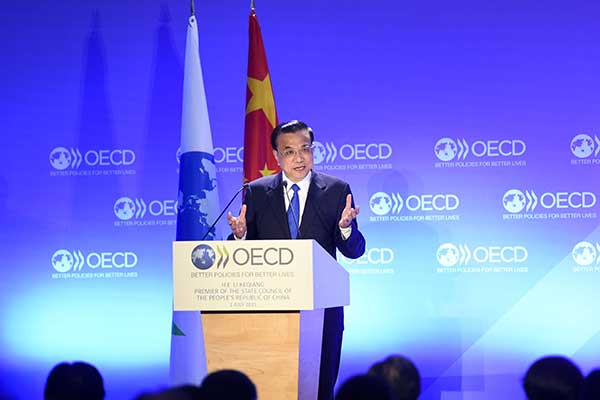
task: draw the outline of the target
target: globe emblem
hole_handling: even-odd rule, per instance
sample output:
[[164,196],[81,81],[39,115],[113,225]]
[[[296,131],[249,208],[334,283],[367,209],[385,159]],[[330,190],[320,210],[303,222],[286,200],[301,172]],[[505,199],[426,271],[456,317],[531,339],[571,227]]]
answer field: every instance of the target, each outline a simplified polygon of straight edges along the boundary
[[314,142],[313,145],[313,160],[315,164],[319,164],[323,162],[325,160],[327,153],[326,148],[319,142]]
[[198,269],[202,270],[206,270],[210,268],[214,264],[215,258],[215,252],[213,248],[206,244],[202,244],[195,247],[192,252],[191,256],[192,262]]
[[383,192],[377,192],[370,197],[369,204],[372,212],[377,215],[385,215],[389,213],[392,206],[392,202],[391,198],[387,193]]
[[512,189],[507,191],[504,195],[502,200],[504,207],[508,212],[513,213],[517,213],[523,210],[526,204],[526,199],[524,194],[520,190]]
[[130,198],[126,197],[121,197],[115,202],[114,207],[114,212],[117,217],[121,220],[129,220],[134,216],[136,208],[135,204]]
[[453,139],[449,138],[442,138],[436,142],[434,149],[437,157],[442,161],[448,161],[453,160],[457,153],[457,147],[456,143]]
[[574,260],[578,265],[583,266],[588,266],[592,264],[596,259],[597,254],[594,245],[588,242],[582,241],[575,245],[572,251],[572,256]]
[[70,270],[73,266],[73,258],[70,252],[66,250],[58,250],[53,254],[52,259],[52,264],[55,270],[60,273],[64,273]]
[[440,246],[437,251],[436,256],[439,264],[445,267],[450,267],[455,266],[459,259],[459,252],[458,248],[454,245],[450,243],[445,243]]
[[571,150],[574,155],[579,158],[586,158],[590,156],[594,152],[595,146],[593,139],[589,135],[585,134],[579,134],[574,137],[571,142]]
[[71,155],[68,149],[62,147],[58,147],[53,149],[49,156],[50,162],[53,167],[58,170],[63,170],[69,167],[71,163],[72,159]]

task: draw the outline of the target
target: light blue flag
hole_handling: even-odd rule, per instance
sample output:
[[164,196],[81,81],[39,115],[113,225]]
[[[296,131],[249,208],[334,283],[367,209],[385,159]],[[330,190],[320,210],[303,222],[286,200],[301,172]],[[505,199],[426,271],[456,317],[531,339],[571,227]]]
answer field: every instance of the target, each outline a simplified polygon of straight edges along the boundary
[[[210,225],[218,215],[219,205],[213,147],[199,53],[197,24],[195,16],[191,16],[188,23],[185,58],[182,115],[181,150],[178,202],[177,231],[176,241],[200,240],[206,235],[206,240],[212,240],[217,237],[215,229],[208,231]],[[171,342],[170,371],[172,385],[189,384],[199,384],[206,373],[205,357],[200,312],[174,311],[173,318]]]

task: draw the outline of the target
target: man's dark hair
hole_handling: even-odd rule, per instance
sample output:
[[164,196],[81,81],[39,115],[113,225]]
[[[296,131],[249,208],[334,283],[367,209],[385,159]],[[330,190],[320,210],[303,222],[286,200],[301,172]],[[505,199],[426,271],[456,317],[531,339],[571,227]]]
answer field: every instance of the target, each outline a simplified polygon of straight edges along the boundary
[[388,385],[384,380],[376,376],[362,375],[357,375],[350,378],[343,383],[335,395],[335,400],[393,400],[392,394]]
[[577,400],[583,380],[583,375],[577,366],[567,358],[559,356],[550,356],[539,359],[530,366],[523,380],[523,386],[528,399],[532,400]]
[[421,381],[419,372],[413,362],[406,358],[398,355],[393,355],[380,362],[374,364],[369,370],[367,375],[381,377],[390,387],[394,400],[416,400],[420,394],[421,386]]
[[281,134],[290,133],[294,133],[303,130],[307,130],[309,134],[311,145],[314,140],[314,135],[312,129],[305,123],[301,121],[297,120],[293,120],[279,124],[274,130],[271,135],[271,144],[273,149],[277,151],[277,139]]
[[47,379],[44,394],[44,400],[102,400],[105,396],[105,392],[102,377],[97,369],[93,366],[84,362],[76,362],[72,363],[61,363],[55,366],[51,371]]
[[254,383],[242,372],[235,370],[221,370],[212,373],[205,377],[201,385],[201,391],[202,399],[207,400],[220,400],[225,399],[248,400],[257,400],[257,392]]

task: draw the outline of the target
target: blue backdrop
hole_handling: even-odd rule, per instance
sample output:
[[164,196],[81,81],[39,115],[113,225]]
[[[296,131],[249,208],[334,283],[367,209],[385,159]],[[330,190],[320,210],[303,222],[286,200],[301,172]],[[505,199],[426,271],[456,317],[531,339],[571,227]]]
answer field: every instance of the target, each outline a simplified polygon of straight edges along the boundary
[[[520,399],[520,380],[528,365],[540,355],[560,353],[572,357],[586,371],[599,363],[600,234],[598,230],[600,151],[600,71],[598,19],[600,4],[592,2],[546,2],[414,1],[340,2],[263,0],[257,3],[280,121],[299,118],[311,124],[316,136],[315,169],[349,180],[361,209],[359,223],[367,239],[367,254],[357,260],[339,259],[351,274],[352,305],[348,309],[340,380],[362,371],[391,352],[411,356],[423,375],[423,399]],[[0,393],[14,399],[40,399],[48,370],[60,360],[86,360],[98,366],[105,378],[108,399],[123,399],[167,385],[171,310],[171,242],[175,237],[176,200],[185,36],[189,5],[186,1],[42,1],[4,3],[0,12],[0,102],[4,167],[0,173],[0,221],[5,260],[0,281]],[[211,0],[197,2],[200,48],[219,177],[219,194],[223,205],[241,185],[249,3]]]

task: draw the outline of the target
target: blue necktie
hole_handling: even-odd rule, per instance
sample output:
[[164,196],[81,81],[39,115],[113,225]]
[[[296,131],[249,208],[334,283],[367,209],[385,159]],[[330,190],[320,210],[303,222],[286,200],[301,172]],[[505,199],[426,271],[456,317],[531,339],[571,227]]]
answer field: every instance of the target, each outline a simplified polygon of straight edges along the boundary
[[298,192],[300,189],[297,184],[292,184],[291,188],[294,192],[294,193],[290,201],[290,204],[288,208],[287,214],[290,233],[292,239],[297,239],[298,233],[299,219],[298,221],[300,211],[299,206],[299,199]]

